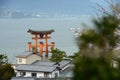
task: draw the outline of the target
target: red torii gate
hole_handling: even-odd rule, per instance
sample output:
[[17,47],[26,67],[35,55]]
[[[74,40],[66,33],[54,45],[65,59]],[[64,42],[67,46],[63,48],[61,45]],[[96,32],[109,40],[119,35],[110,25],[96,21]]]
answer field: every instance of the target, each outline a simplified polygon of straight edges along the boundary
[[[44,31],[37,31],[29,29],[30,30],[26,31],[32,35],[33,35],[35,36],[31,38],[34,40],[34,44],[32,46],[31,42],[28,42],[28,52],[32,51],[31,50],[32,47],[34,51],[32,52],[37,53],[38,51],[38,47],[39,49],[40,54],[42,57],[43,52],[45,52],[47,57],[49,50],[48,52],[48,47],[51,46],[51,48],[54,48],[55,45],[53,41],[51,44],[48,44],[48,39],[52,38],[50,37],[52,36],[47,36],[53,32],[55,31],[53,29]],[[45,39],[45,44],[42,42],[41,41],[38,45],[38,40],[41,39]],[[45,51],[43,51],[43,49],[45,46]]]

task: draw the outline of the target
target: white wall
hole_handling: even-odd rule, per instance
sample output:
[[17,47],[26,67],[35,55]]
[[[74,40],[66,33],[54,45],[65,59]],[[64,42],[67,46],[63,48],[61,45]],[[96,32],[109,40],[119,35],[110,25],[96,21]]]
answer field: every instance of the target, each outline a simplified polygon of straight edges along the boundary
[[59,71],[57,70],[55,71],[53,71],[51,77],[51,78],[55,78],[55,73],[57,73],[59,77]]
[[38,74],[37,72],[37,77],[40,78],[44,78],[44,73],[40,72]]
[[30,64],[36,61],[37,60],[41,60],[41,56],[35,55],[37,54],[32,54],[31,56],[27,57],[26,62],[26,64]]
[[52,78],[52,73],[49,73],[49,78]]
[[19,77],[17,76],[21,76],[19,71],[18,70],[16,76]]
[[[22,58],[17,57],[17,64],[26,64],[26,58]],[[21,62],[20,61],[21,58]]]
[[31,72],[26,72],[26,75],[23,77],[31,77]]
[[[45,77],[44,72],[38,72],[37,75],[38,78],[44,78]],[[48,74],[48,78],[52,78],[52,73],[46,73]]]
[[[27,74],[22,77],[32,77],[31,73],[32,75],[32,73],[36,73],[36,77],[39,78],[44,78],[44,72],[24,72]],[[17,75],[16,76],[18,77],[22,75],[20,73],[23,71],[17,71]],[[50,75],[53,75],[49,73],[49,78],[53,77]]]
[[[17,64],[30,64],[37,60],[41,60],[41,56],[35,55],[37,54],[33,54],[25,58],[19,57],[17,57]],[[21,63],[20,61],[21,58]]]

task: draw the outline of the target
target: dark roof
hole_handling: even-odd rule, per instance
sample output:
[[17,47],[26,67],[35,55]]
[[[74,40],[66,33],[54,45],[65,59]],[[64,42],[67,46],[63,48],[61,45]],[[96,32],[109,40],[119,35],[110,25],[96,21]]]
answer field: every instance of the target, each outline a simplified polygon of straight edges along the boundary
[[[55,62],[45,61],[36,60],[36,61],[32,63],[32,65],[45,66],[54,66],[55,64]],[[67,65],[72,61],[69,60],[63,60],[59,63],[61,68],[66,66]]]
[[72,71],[73,67],[71,63],[70,66],[66,69],[64,71],[60,72],[60,77],[73,77],[73,72]]
[[43,66],[35,65],[27,64],[23,64],[16,67],[18,68],[15,68],[19,71],[31,71],[44,72],[51,72],[55,70],[57,68],[54,66]]
[[56,63],[48,61],[44,61],[36,60],[36,61],[32,63],[32,65],[36,65],[43,66],[52,66]]
[[[38,60],[33,63],[31,64],[26,64],[17,66],[17,68],[15,69],[22,71],[36,71],[39,72],[37,71],[42,72],[51,72],[55,70],[56,68],[55,64],[54,66],[55,62],[45,61],[40,61]],[[64,60],[60,62],[60,67],[63,68],[64,67],[70,63],[70,60]]]
[[40,54],[31,52],[26,51],[16,56],[17,57],[22,58],[26,58],[32,55],[36,55],[40,56]]
[[26,31],[32,34],[50,34],[55,31],[53,29],[49,30],[39,31],[28,29],[30,30]]

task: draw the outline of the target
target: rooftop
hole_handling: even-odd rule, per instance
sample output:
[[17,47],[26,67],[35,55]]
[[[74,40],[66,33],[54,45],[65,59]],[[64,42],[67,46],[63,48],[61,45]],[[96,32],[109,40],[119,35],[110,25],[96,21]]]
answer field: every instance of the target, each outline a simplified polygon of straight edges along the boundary
[[[33,65],[46,66],[54,66],[55,64],[55,62],[47,61],[42,61],[39,60],[35,61],[33,64],[32,62]],[[60,67],[63,67],[70,63],[70,60],[64,60],[60,62]]]
[[16,68],[19,72],[19,70],[22,71],[30,71],[43,72],[50,72],[54,71],[56,67],[54,66],[43,66],[35,65],[27,64],[23,64],[25,65],[20,65]]
[[40,56],[40,54],[36,53],[35,54],[32,52],[31,52],[26,51],[16,56],[17,57],[24,58],[28,57],[32,55],[36,55]]
[[38,60],[33,63],[31,64],[33,65],[46,66],[52,66],[56,63],[48,61],[40,61]]
[[[51,72],[55,70],[56,69],[55,62],[45,61],[40,61],[38,60],[36,61],[31,64],[26,64],[17,66],[17,68],[15,69],[22,71],[36,71],[39,72],[37,71],[44,72]],[[60,66],[61,68],[66,66],[66,65],[70,63],[70,60],[62,60],[64,61],[60,62]]]
[[28,29],[30,30],[26,31],[32,34],[50,34],[55,31],[53,29],[49,30],[39,31]]

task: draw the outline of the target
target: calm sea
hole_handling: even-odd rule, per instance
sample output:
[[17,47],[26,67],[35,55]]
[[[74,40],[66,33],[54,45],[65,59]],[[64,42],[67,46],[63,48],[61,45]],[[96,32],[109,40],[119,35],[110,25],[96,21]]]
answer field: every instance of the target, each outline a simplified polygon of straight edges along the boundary
[[68,56],[69,55],[72,55],[73,53],[78,51],[78,49],[75,42],[75,38],[74,33],[71,32],[70,28],[74,27],[78,27],[82,29],[81,23],[84,22],[86,23],[90,21],[89,20],[88,18],[81,17],[83,18],[35,18],[19,19],[0,19],[0,53],[4,53],[8,55],[10,62],[14,62],[15,60],[15,56],[25,51],[27,51],[27,42],[33,42],[31,38],[31,35],[28,33],[27,32],[28,29],[39,30],[46,30],[53,29],[56,31],[50,35],[53,37],[48,41],[50,42],[54,41],[57,48],[66,52]]

